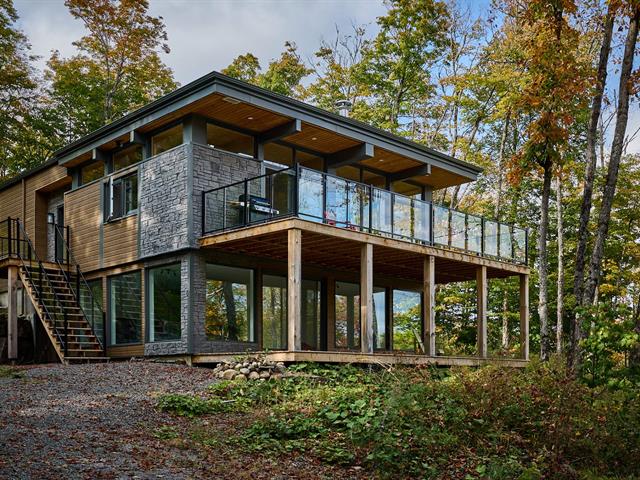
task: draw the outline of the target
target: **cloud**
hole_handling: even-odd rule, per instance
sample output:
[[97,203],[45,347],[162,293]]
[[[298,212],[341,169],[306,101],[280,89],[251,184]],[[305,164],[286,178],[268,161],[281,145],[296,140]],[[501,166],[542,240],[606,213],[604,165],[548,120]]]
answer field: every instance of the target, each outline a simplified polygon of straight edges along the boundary
[[[220,70],[226,66],[238,55],[250,52],[256,54],[264,67],[272,59],[278,57],[286,41],[295,41],[303,58],[311,58],[322,38],[331,39],[335,34],[335,25],[346,32],[352,24],[371,24],[372,29],[376,28],[375,19],[386,11],[382,1],[372,0],[150,0],[150,14],[163,17],[167,29],[171,53],[163,57],[164,61],[174,70],[176,79],[183,85],[213,70]],[[62,0],[14,0],[20,17],[19,26],[27,34],[33,47],[33,53],[41,56],[38,66],[43,69],[52,50],[59,49],[64,57],[76,52],[71,43],[86,33],[81,22],[73,19],[68,12]]]

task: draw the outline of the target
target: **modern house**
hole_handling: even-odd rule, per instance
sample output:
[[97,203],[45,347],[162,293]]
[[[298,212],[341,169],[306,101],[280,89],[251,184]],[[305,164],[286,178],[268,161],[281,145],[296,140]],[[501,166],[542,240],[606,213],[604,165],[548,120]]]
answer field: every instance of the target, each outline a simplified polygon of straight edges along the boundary
[[[67,361],[140,356],[175,356],[195,362],[213,362],[233,354],[264,350],[275,359],[352,362],[479,364],[487,361],[487,279],[518,276],[520,284],[519,357],[503,361],[517,367],[528,359],[528,280],[527,231],[431,203],[433,191],[475,181],[481,169],[396,135],[213,72],[62,148],[47,163],[0,186],[0,305],[6,313],[4,349],[11,360],[22,357],[17,338],[24,329],[35,341],[35,353]],[[445,357],[436,350],[435,285],[475,279],[477,286],[477,354],[472,357]],[[417,312],[408,335],[398,339],[392,306],[398,294]]]

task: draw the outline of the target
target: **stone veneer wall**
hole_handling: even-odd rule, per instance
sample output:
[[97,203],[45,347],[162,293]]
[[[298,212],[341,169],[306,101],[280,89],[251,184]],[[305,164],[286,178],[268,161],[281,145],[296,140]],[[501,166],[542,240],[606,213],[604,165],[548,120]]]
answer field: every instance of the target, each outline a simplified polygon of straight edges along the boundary
[[164,152],[141,163],[139,169],[139,177],[140,181],[139,192],[140,257],[143,258],[182,249],[189,246],[189,198],[188,194],[190,145],[185,144]]
[[[142,259],[186,249],[198,249],[198,240],[202,233],[202,192],[262,174],[262,164],[257,160],[217,150],[208,146],[196,144],[184,144],[141,163],[139,171],[140,185],[139,216],[140,226],[140,255]],[[180,256],[182,289],[181,310],[182,338],[178,341],[145,343],[145,355],[166,355],[191,353],[243,351],[256,348],[256,344],[237,342],[210,341],[206,337],[204,325],[206,296],[206,263],[204,256],[193,250]],[[145,266],[147,268],[176,261],[176,257],[166,257],[160,260],[149,260]]]

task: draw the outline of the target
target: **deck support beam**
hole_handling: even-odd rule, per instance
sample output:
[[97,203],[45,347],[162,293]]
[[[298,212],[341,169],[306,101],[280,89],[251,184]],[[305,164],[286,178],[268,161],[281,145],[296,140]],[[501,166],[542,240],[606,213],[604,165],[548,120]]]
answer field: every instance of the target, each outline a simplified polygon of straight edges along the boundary
[[373,314],[374,310],[373,301],[373,245],[369,243],[364,243],[361,248],[361,261],[360,266],[361,270],[360,281],[360,311],[361,333],[361,353],[373,353]]
[[486,266],[479,266],[476,271],[477,306],[477,353],[480,358],[487,358],[487,274],[487,270]]
[[302,232],[298,229],[290,229],[288,232],[288,267],[287,294],[288,302],[287,306],[288,328],[288,351],[301,351],[301,284],[301,266],[302,262],[301,253],[301,242]]
[[8,273],[8,328],[7,332],[8,336],[8,361],[16,361],[18,358],[18,326],[17,303],[18,268],[15,266],[8,266]]
[[520,290],[519,294],[520,304],[520,334],[521,354],[521,358],[525,360],[529,360],[529,274],[519,274],[520,284]]
[[423,297],[422,301],[423,315],[423,325],[425,353],[430,356],[436,356],[436,342],[435,307],[435,257],[429,255],[424,257],[423,264]]

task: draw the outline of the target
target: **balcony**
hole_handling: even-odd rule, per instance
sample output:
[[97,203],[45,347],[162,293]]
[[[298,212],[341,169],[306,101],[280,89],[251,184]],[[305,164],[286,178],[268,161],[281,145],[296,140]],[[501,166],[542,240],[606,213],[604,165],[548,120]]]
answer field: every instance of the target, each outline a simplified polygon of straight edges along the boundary
[[524,229],[393,192],[304,167],[299,166],[282,170],[203,192],[202,230],[204,235],[251,226],[288,217],[294,217],[346,229],[404,241],[458,251],[527,266],[528,231]]

